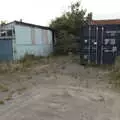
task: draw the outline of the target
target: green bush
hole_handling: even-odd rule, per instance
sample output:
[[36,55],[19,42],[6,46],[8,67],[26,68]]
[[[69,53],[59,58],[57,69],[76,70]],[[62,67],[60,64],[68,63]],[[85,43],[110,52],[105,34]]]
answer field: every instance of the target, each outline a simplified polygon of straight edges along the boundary
[[54,54],[57,55],[55,54],[63,55],[67,55],[69,52],[76,53],[77,48],[77,44],[76,44],[74,35],[70,34],[66,31],[59,31],[61,32],[57,33],[56,41],[57,41],[54,47]]

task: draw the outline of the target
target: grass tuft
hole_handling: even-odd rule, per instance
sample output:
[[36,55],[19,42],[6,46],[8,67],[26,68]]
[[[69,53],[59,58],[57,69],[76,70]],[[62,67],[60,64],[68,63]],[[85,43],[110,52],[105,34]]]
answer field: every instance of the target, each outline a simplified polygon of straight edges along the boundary
[[3,92],[7,92],[9,90],[8,87],[2,84],[0,84],[0,91]]
[[0,100],[0,105],[1,105],[5,104],[3,100]]

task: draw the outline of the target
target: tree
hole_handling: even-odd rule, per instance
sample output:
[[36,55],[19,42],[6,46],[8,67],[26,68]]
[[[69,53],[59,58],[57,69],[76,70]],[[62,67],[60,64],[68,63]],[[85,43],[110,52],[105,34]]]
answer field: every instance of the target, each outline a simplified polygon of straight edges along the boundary
[[89,12],[86,18],[86,22],[87,24],[91,24],[92,19],[93,15],[91,11],[90,14]]
[[3,21],[2,19],[0,22],[0,25],[4,25],[8,23],[7,22],[6,20]]
[[[65,52],[65,49],[67,54],[68,50],[69,49],[73,49],[72,43],[76,42],[75,40],[75,36],[78,36],[80,33],[80,28],[85,24],[86,24],[92,20],[92,13],[88,13],[88,15],[86,15],[87,10],[86,9],[82,9],[81,7],[81,3],[82,2],[78,1],[75,3],[71,4],[70,9],[62,15],[61,16],[56,18],[56,19],[51,21],[50,27],[51,27],[58,31],[59,33],[59,35],[57,35],[57,40],[56,38],[57,43],[56,44],[56,48],[61,47],[62,45],[63,50],[61,51]],[[71,35],[72,37],[72,38],[70,37]],[[65,43],[67,44],[64,44]],[[67,47],[68,46],[70,47]]]

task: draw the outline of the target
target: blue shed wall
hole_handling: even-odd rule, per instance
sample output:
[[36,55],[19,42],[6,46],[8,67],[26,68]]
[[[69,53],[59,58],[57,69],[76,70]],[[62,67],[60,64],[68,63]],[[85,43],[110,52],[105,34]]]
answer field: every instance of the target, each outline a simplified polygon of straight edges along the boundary
[[[13,55],[14,57],[13,53],[14,54],[13,50],[14,52],[14,48],[13,45],[15,44],[13,44],[15,40],[14,37],[15,39],[14,33],[10,34],[12,35],[7,35],[1,36],[0,34],[0,61],[10,61],[14,59]],[[13,33],[14,29],[14,25],[16,24],[12,23],[11,24],[3,25],[5,26],[0,26],[0,29],[4,31],[5,32],[7,32],[7,30],[11,30]]]
[[13,53],[12,44],[12,40],[8,40],[10,39],[6,40],[2,39],[4,40],[0,40],[0,61],[14,60],[13,59]]
[[13,57],[14,55],[14,60],[18,60],[22,58],[26,54],[32,54],[36,56],[48,56],[52,51],[53,53],[53,42],[52,31],[50,30],[46,30],[38,28],[26,26],[19,25],[15,25],[15,42],[13,42],[13,46],[14,52]]

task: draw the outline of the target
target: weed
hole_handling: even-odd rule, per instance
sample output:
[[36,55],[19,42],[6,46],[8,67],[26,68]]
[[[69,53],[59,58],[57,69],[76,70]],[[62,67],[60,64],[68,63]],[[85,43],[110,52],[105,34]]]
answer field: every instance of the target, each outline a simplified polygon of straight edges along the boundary
[[47,57],[44,57],[32,55],[25,54],[27,55],[23,56],[25,57],[20,60],[12,62],[1,62],[0,65],[0,72],[1,74],[6,73],[11,73],[19,71],[20,73],[20,71],[25,72],[23,71],[29,70],[27,69],[33,66],[33,65],[42,63],[43,64],[49,63],[50,60],[51,62],[52,56],[53,55],[51,55]]
[[0,105],[1,105],[5,104],[3,100],[0,100]]
[[16,90],[19,92],[21,92],[26,90],[28,88],[25,87],[23,87]]
[[12,100],[12,96],[9,96],[4,99],[7,101],[8,101]]
[[28,79],[32,79],[32,76],[29,75],[27,78]]
[[0,91],[3,92],[7,92],[9,90],[5,85],[1,84],[0,85]]
[[113,69],[113,65],[108,64],[104,64],[100,65],[102,64],[96,64],[92,63],[85,66],[85,68],[91,67],[96,68],[98,68],[104,70],[112,70]]

